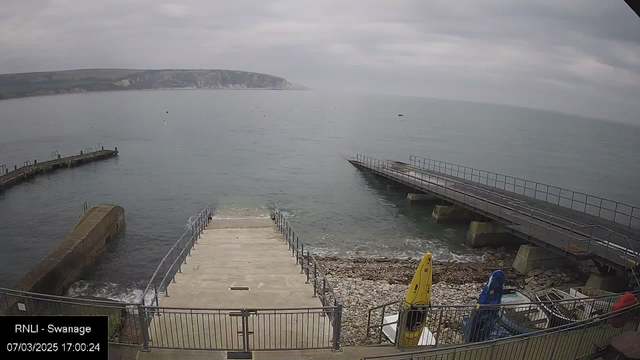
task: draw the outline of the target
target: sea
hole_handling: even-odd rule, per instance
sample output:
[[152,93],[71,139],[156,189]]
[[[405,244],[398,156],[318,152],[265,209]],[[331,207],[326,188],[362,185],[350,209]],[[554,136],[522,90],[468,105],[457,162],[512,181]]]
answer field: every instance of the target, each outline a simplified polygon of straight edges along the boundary
[[104,203],[121,205],[126,211],[126,229],[69,290],[69,295],[92,295],[123,301],[136,301],[162,257],[209,202],[218,217],[265,217],[275,205],[285,212],[302,240],[318,255],[416,258],[429,250],[440,261],[477,261],[492,251],[467,248],[463,243],[467,225],[439,225],[429,220],[433,204],[408,203],[405,192],[387,188],[385,181],[356,169],[347,160],[361,154],[378,158],[408,161],[411,154],[539,181],[640,206],[640,127],[548,111],[499,105],[412,97],[307,91],[160,90],[93,93],[26,98],[0,101],[0,164],[12,168],[27,161],[45,161],[58,154],[68,156],[90,148],[119,149],[119,157],[45,174],[0,193],[0,287],[10,287],[53,248],[75,225],[86,203],[90,206]]

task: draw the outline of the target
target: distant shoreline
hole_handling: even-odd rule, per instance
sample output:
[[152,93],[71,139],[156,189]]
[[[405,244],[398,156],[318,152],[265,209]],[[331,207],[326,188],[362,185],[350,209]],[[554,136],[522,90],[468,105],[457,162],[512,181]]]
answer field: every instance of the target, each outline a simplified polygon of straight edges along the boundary
[[213,88],[209,89],[205,88],[156,88],[152,89],[132,89],[110,90],[102,90],[78,92],[55,93],[49,94],[30,95],[10,98],[0,98],[0,101],[22,100],[27,99],[43,97],[49,97],[73,95],[81,95],[98,93],[106,93],[135,92],[158,92],[170,90],[185,91],[219,91],[223,92],[228,91],[283,91],[287,92],[306,91],[312,91],[312,89],[268,89],[264,88],[262,89],[258,88],[240,89],[217,89]]
[[231,70],[200,70],[178,69],[152,70],[120,69],[85,69],[79,70],[48,72],[8,74],[0,75],[0,100],[50,95],[131,90],[197,90],[201,89],[210,90],[309,90],[304,86],[292,83],[281,77],[259,73]]

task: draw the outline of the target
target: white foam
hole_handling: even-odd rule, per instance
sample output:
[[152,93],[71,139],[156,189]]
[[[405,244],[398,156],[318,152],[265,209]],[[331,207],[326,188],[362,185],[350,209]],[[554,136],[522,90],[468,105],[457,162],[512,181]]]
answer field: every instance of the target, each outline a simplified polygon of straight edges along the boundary
[[[114,283],[81,280],[71,285],[65,296],[76,297],[88,296],[116,301],[122,303],[136,304],[140,302],[144,290],[142,286],[133,285],[127,286]],[[152,290],[145,296],[145,304],[149,304],[153,301],[155,301],[155,295]],[[159,293],[159,299],[163,294]]]

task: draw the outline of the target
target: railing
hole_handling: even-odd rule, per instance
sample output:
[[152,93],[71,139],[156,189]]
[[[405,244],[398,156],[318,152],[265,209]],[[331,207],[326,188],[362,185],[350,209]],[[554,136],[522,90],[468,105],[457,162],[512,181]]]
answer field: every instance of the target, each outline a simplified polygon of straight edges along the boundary
[[504,339],[498,339],[458,345],[442,349],[434,349],[396,354],[365,357],[364,359],[425,360],[445,359],[449,360],[468,359],[532,359],[574,360],[597,353],[598,349],[595,343],[612,337],[628,331],[636,331],[640,322],[639,316],[640,304],[639,304],[586,320],[568,324],[553,328],[524,334]]
[[301,274],[306,274],[307,283],[313,282],[314,296],[318,297],[324,306],[341,306],[330,283],[326,276],[324,271],[321,265],[314,256],[310,253],[309,249],[299,237],[282,212],[276,207],[274,211],[274,220],[278,228],[286,240],[289,247],[296,259],[296,264],[300,264]]
[[109,342],[123,344],[143,344],[143,333],[146,327],[143,318],[139,315],[143,313],[141,304],[125,304],[113,301],[99,301],[86,299],[57,296],[0,288],[0,315],[99,315],[108,316],[108,324]]
[[328,279],[321,265],[314,256],[310,253],[309,249],[300,238],[283,213],[276,206],[273,213],[273,218],[279,230],[287,242],[288,246],[296,260],[296,264],[300,264],[301,274],[306,274],[306,283],[313,283],[313,296],[318,297],[324,307],[332,307],[335,309],[326,314],[332,319],[334,328],[334,337],[333,342],[335,351],[339,349],[340,344],[342,305],[336,296],[332,286]]
[[639,254],[632,249],[638,247],[639,241],[611,230],[587,225],[528,206],[504,194],[497,193],[475,185],[445,177],[434,175],[430,173],[412,171],[408,164],[376,159],[357,154],[356,161],[372,171],[380,173],[408,186],[432,193],[450,202],[461,205],[481,214],[507,224],[509,229],[517,235],[546,243],[576,256],[585,256],[596,253],[601,259],[626,268],[630,266],[628,259],[639,260]]
[[[187,262],[187,256],[189,256],[192,248],[197,244],[197,240],[203,232],[211,217],[212,213],[210,203],[197,216],[190,228],[185,231],[179,239],[166,254],[157,267],[143,293],[142,300],[142,306],[158,306],[160,293],[168,294],[168,285],[171,280],[175,281],[175,274],[181,271],[182,264]],[[150,291],[153,291],[153,299],[150,304],[145,304],[146,298]]]
[[411,165],[421,168],[473,182],[498,189],[526,196],[578,211],[635,228],[640,228],[640,208],[627,204],[543,183],[459,165],[411,155],[409,160]]
[[149,338],[149,347],[203,350],[221,350],[243,352],[266,350],[321,349],[339,349],[339,343],[335,341],[339,336],[338,312],[342,310],[337,306],[332,307],[265,309],[234,309],[145,307],[146,316],[149,320],[148,334]]
[[[589,319],[612,311],[612,306],[623,294],[621,293],[594,297],[565,300],[521,303],[508,303],[496,305],[436,305],[418,309],[402,309],[402,300],[387,303],[369,309],[366,332],[366,337],[376,336],[379,344],[386,340],[394,341],[396,348],[405,349],[405,328],[397,325],[402,323],[406,324],[410,319],[421,319],[431,333],[429,345],[438,348],[472,342],[482,341],[489,337],[508,337],[522,333],[527,333]],[[495,327],[480,326],[468,324],[473,317],[481,319],[493,318]],[[395,339],[387,339],[382,330],[388,325],[395,325],[399,330]],[[398,315],[399,320],[385,322],[384,318],[389,315]],[[550,309],[559,309],[559,316],[549,314]],[[638,296],[639,292],[634,292],[634,296]]]
[[[175,308],[158,306],[161,294],[168,296],[168,286],[187,259],[198,238],[207,225],[212,214],[211,208],[208,204],[196,217],[191,226],[172,247],[161,261],[144,291],[140,303],[123,303],[56,296],[24,292],[0,288],[0,315],[105,315],[109,317],[109,341],[113,343],[139,345],[144,351],[153,348],[167,348],[213,350],[224,350],[232,352],[247,352],[258,350],[326,349],[340,350],[342,308],[321,266],[308,250],[281,212],[276,207],[274,219],[287,242],[308,283],[313,283],[313,295],[321,300],[323,307],[265,309],[227,308]],[[153,299],[147,304],[148,297]]]

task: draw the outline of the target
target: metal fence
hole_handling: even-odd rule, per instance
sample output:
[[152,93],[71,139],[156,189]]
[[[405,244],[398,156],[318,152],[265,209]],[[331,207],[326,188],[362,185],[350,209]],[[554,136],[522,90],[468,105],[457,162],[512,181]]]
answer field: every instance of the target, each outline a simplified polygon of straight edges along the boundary
[[219,350],[243,352],[266,350],[321,349],[339,349],[339,326],[337,313],[341,309],[335,307],[264,309],[231,309],[144,307],[149,322],[148,334],[149,338],[149,347],[206,350]]
[[640,303],[636,305],[589,319],[544,330],[523,334],[509,338],[490,340],[473,343],[467,343],[442,349],[433,349],[388,355],[370,356],[363,359],[426,360],[453,360],[472,359],[476,360],[521,359],[532,360],[536,359],[573,360],[597,353],[599,349],[596,343],[628,331],[637,331],[640,318]]
[[613,264],[618,267],[630,268],[633,260],[637,264],[640,259],[640,254],[634,249],[640,249],[640,241],[600,226],[587,225],[540,209],[533,208],[507,195],[485,189],[479,186],[429,173],[413,171],[408,164],[371,158],[358,153],[356,161],[372,171],[378,173],[410,187],[434,194],[451,203],[465,207],[475,212],[506,224],[509,231],[528,240],[542,242],[547,246],[551,245],[577,257],[595,254],[603,261],[609,265]]
[[[190,228],[185,231],[160,262],[143,293],[142,300],[142,305],[159,306],[159,297],[163,294],[168,295],[168,285],[171,280],[175,281],[175,274],[181,271],[182,265],[187,263],[187,256],[189,256],[192,248],[197,244],[198,239],[208,223],[212,215],[211,204],[208,204],[196,217]],[[146,304],[146,297],[152,293],[153,298],[150,304]]]
[[326,276],[324,271],[321,265],[313,255],[309,252],[309,247],[305,245],[282,212],[276,207],[274,211],[274,220],[278,228],[287,242],[288,246],[296,260],[296,264],[300,265],[301,274],[306,274],[306,283],[312,283],[314,291],[314,297],[316,296],[320,299],[323,306],[341,306],[329,281]]
[[[606,314],[612,311],[613,304],[619,299],[622,294],[565,300],[519,303],[508,303],[496,305],[437,305],[411,309],[402,309],[402,300],[384,304],[371,308],[368,313],[367,326],[367,338],[374,337],[379,344],[391,340],[400,350],[406,347],[405,341],[421,335],[420,333],[407,333],[407,327],[401,324],[424,324],[429,333],[424,338],[428,345],[438,348],[472,342],[479,342],[491,337],[509,337],[523,333],[529,333],[573,323]],[[395,339],[387,339],[383,332],[383,328],[393,325],[398,329]],[[397,320],[389,321],[388,315],[398,315]],[[492,319],[490,323],[479,321],[483,319]],[[638,291],[633,295],[638,296]]]
[[342,315],[342,305],[339,301],[330,282],[327,278],[323,267],[311,253],[309,248],[299,237],[295,230],[291,225],[285,215],[275,206],[273,217],[278,229],[283,236],[296,262],[300,267],[300,273],[306,275],[306,282],[312,284],[313,288],[313,296],[318,297],[325,309],[327,309],[326,315],[331,319],[333,328],[333,337],[332,341],[334,350],[340,350],[341,321]]
[[143,313],[141,305],[137,304],[125,304],[113,301],[64,297],[0,288],[0,315],[99,315],[108,316],[108,324],[109,342],[123,344],[135,344],[139,345],[143,343],[143,333],[145,326],[144,319],[139,315]]
[[158,306],[161,295],[169,296],[168,286],[178,273],[212,216],[211,206],[207,205],[196,217],[191,226],[172,247],[161,261],[144,291],[140,302],[127,304],[115,302],[39,294],[0,288],[0,315],[105,315],[109,317],[109,341],[113,343],[139,345],[144,351],[153,348],[163,348],[217,350],[248,352],[256,350],[325,349],[339,350],[342,308],[321,266],[311,254],[280,211],[276,208],[274,218],[301,270],[306,275],[307,283],[313,283],[313,296],[319,298],[323,307],[267,309],[221,308],[174,308]]
[[585,213],[632,227],[640,228],[640,208],[631,205],[572,190],[511,176],[473,168],[411,155],[409,161],[412,166],[440,173],[498,189],[526,196]]

